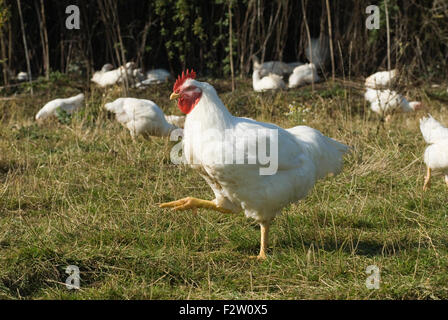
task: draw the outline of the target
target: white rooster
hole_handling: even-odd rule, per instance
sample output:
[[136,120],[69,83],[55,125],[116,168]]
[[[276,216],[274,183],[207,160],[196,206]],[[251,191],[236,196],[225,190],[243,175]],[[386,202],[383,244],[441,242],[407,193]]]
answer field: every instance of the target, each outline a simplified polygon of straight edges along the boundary
[[133,140],[137,135],[141,135],[147,138],[149,136],[169,136],[171,132],[178,127],[173,123],[182,124],[182,118],[177,116],[166,116],[160,108],[152,101],[143,99],[129,98],[119,98],[114,101],[109,103],[106,103],[104,107],[109,111],[114,113],[118,122],[119,122],[129,130]]
[[84,100],[84,94],[82,93],[75,96],[67,98],[61,98],[53,100],[44,105],[35,116],[35,120],[43,120],[53,115],[56,115],[58,108],[70,114],[72,113],[81,107]]
[[377,72],[373,74],[366,78],[365,82],[365,86],[368,88],[375,89],[383,89],[388,87],[392,85],[395,80],[396,80],[398,72],[396,69],[392,69],[394,70]]
[[301,65],[295,68],[292,74],[291,74],[289,78],[288,85],[289,88],[293,88],[301,86],[315,82],[318,82],[320,79],[317,73],[315,65],[311,63]]
[[420,128],[424,139],[429,145],[426,149],[424,155],[424,161],[427,167],[427,173],[424,184],[423,190],[427,190],[430,184],[430,180],[432,171],[441,172],[445,177],[445,181],[448,187],[448,129],[442,125],[430,115],[420,120]]
[[[160,204],[162,208],[171,207],[175,210],[205,208],[224,213],[235,213],[244,211],[245,215],[256,220],[261,225],[261,244],[258,259],[265,259],[270,223],[281,211],[288,204],[304,198],[313,187],[317,180],[332,172],[336,174],[342,169],[343,155],[350,150],[347,146],[323,135],[317,130],[304,126],[299,126],[285,130],[273,124],[258,122],[251,119],[232,116],[218,96],[214,88],[208,83],[196,81],[194,72],[187,72],[176,80],[170,99],[178,99],[178,107],[186,116],[184,135],[182,142],[185,161],[198,171],[212,189],[216,198],[212,201],[189,197],[176,201]],[[270,161],[266,161],[260,153],[263,146],[260,141],[269,142]],[[243,163],[237,155],[242,155]]]
[[367,88],[365,94],[365,98],[370,104],[371,110],[378,114],[382,116],[387,115],[386,120],[388,121],[392,113],[399,111],[406,112],[410,112],[422,109],[423,107],[422,103],[417,101],[412,101],[410,102],[404,97],[395,91],[388,89],[383,90],[379,90]]
[[254,69],[252,77],[253,79],[253,87],[254,91],[258,92],[262,92],[270,90],[286,89],[286,87],[285,82],[284,82],[282,77],[276,74],[268,74],[267,76],[261,77],[260,72],[262,71],[259,69]]

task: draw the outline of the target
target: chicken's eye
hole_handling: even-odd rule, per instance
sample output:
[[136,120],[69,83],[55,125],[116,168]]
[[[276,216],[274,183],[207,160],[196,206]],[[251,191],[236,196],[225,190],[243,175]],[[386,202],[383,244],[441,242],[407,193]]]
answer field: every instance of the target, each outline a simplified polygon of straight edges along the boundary
[[189,86],[185,88],[184,91],[193,91],[197,88],[194,86]]

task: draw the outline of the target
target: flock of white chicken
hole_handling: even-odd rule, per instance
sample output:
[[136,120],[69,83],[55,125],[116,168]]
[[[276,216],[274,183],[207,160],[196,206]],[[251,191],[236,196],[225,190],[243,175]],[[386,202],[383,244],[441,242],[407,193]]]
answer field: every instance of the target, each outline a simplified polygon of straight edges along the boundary
[[[365,98],[370,104],[371,110],[377,113],[389,121],[394,112],[412,112],[424,108],[423,104],[418,101],[413,101],[409,102],[406,98],[397,92],[390,89],[398,79],[398,72],[395,68],[394,70],[378,72],[366,78],[365,83],[366,89]],[[427,173],[424,184],[423,190],[427,190],[429,186],[432,172],[443,173],[448,187],[448,129],[438,122],[430,115],[420,119],[420,129],[424,139],[429,146],[426,149],[424,155],[424,161],[427,167]]]
[[171,74],[166,69],[154,69],[147,71],[145,75],[140,68],[135,68],[135,64],[132,62],[128,62],[125,66],[121,66],[115,70],[110,63],[104,65],[101,70],[98,71],[93,74],[91,81],[103,88],[124,82],[127,79],[131,85],[137,88],[143,88],[146,86],[154,84],[159,84],[171,80],[172,78]]
[[394,70],[378,72],[366,78],[365,85],[366,87],[365,98],[370,104],[371,110],[376,113],[385,118],[386,121],[389,121],[395,112],[412,112],[423,108],[422,102],[414,101],[409,102],[406,98],[397,92],[390,89],[398,79],[398,70],[392,69]]
[[[170,99],[177,99],[179,110],[187,116],[167,116],[153,101],[133,98],[120,98],[104,105],[105,109],[115,114],[117,121],[127,128],[134,139],[137,135],[167,137],[175,128],[183,128],[182,144],[185,162],[198,171],[214,192],[216,198],[210,201],[189,197],[161,204],[160,207],[181,210],[205,208],[224,213],[244,212],[246,216],[254,219],[261,225],[261,241],[258,259],[265,259],[270,225],[275,216],[288,204],[304,198],[313,187],[316,182],[331,173],[336,174],[341,171],[344,155],[350,152],[349,147],[322,134],[313,128],[302,126],[284,129],[273,124],[233,116],[220,99],[215,89],[209,83],[196,81],[196,73],[187,71],[176,79]],[[286,87],[282,77],[289,75],[288,87],[292,88],[319,81],[315,64],[285,63],[272,61],[261,64],[254,58],[253,89],[258,92]],[[406,112],[421,109],[421,102],[411,102],[390,88],[398,73],[393,70],[374,74],[367,78],[365,98],[371,103],[371,109],[383,116],[398,110]],[[443,172],[448,186],[448,130],[430,116],[421,120],[420,128],[424,138],[429,145],[423,155],[428,169],[423,189],[428,188],[432,172]],[[108,64],[93,75],[92,81],[102,87],[118,83],[127,75],[137,87],[171,80],[169,72],[152,70],[145,75],[131,63],[116,69]],[[269,141],[271,150],[277,150],[278,160],[276,173],[265,175],[259,173],[267,165],[260,160],[255,147],[248,146],[248,150],[238,150],[246,146],[236,142],[240,137],[261,135]],[[84,98],[82,93],[73,97],[49,101],[37,114],[35,119],[40,121],[54,115],[59,107],[70,114],[82,106]],[[249,164],[222,163],[222,153],[241,151],[247,159],[258,159]],[[211,131],[225,134],[230,140],[223,141],[221,134],[207,134]],[[276,131],[276,141],[265,132]]]
[[[274,90],[290,88],[294,88],[320,81],[314,62],[306,64],[299,62],[286,63],[279,61],[270,61],[260,64],[257,58],[254,56],[253,72],[252,76],[254,92],[262,92],[270,90]],[[288,76],[288,84],[287,86],[283,78],[283,77]]]

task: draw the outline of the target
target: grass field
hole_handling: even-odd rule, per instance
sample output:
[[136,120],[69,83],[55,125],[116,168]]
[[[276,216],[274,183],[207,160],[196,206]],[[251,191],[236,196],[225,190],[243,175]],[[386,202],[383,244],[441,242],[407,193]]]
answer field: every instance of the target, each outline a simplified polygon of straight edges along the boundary
[[[261,263],[247,257],[259,253],[259,226],[241,214],[229,215],[203,210],[197,213],[160,210],[156,204],[189,196],[212,199],[213,192],[197,173],[186,167],[170,164],[169,151],[176,143],[160,138],[132,140],[128,133],[101,106],[121,95],[118,88],[105,92],[95,88],[86,96],[86,109],[72,117],[36,124],[33,117],[45,102],[54,98],[78,93],[83,84],[60,76],[55,81],[36,83],[34,97],[19,92],[13,99],[0,101],[0,298],[9,299],[448,299],[448,191],[442,178],[435,178],[429,192],[421,192],[425,170],[422,157],[425,146],[417,121],[425,112],[398,116],[378,131],[378,116],[369,112],[361,90],[330,82],[316,85],[314,93],[310,87],[275,93],[257,94],[251,91],[251,80],[238,80],[236,92],[231,93],[229,81],[209,79],[233,114],[276,123],[284,127],[306,124],[353,147],[353,154],[346,157],[344,169],[340,176],[320,180],[306,199],[287,207],[273,223],[268,259]],[[410,97],[423,100],[433,116],[448,125],[448,94],[441,88],[433,88],[429,85],[407,91]],[[167,84],[140,91],[131,91],[130,96],[152,99],[167,113],[180,114],[174,102],[168,100],[172,85]],[[73,291],[65,287],[67,265],[79,266],[81,274],[81,289]],[[379,266],[381,276],[380,287],[377,291],[366,288],[366,268],[370,265]],[[311,111],[286,115],[291,104]]]

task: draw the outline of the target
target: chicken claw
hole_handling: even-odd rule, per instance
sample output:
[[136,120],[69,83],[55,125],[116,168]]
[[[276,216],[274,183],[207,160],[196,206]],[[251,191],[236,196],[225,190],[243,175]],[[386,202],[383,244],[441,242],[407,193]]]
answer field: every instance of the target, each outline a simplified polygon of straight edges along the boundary
[[181,211],[190,209],[194,210],[198,208],[202,208],[211,209],[219,212],[226,213],[231,213],[231,211],[227,209],[217,206],[214,201],[204,200],[196,198],[191,197],[187,197],[182,199],[170,202],[160,204],[159,207],[164,208],[170,207],[176,211]]
[[423,189],[423,191],[429,190],[428,189],[430,185],[431,173],[431,168],[428,167],[427,170],[427,174],[425,178]]
[[259,261],[263,261],[266,260],[267,257],[266,254],[261,254],[261,253],[257,256],[249,256],[249,260],[250,259],[256,260],[255,259]]
[[260,223],[260,230],[261,236],[260,247],[260,251],[258,256],[251,256],[248,258],[254,259],[258,259],[256,260],[262,261],[266,260],[267,256],[266,255],[266,251],[268,243],[268,237],[270,226],[271,221],[266,221],[268,222],[264,222]]

